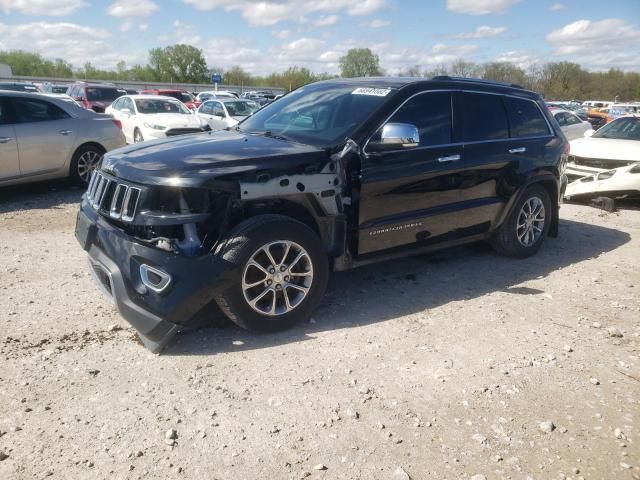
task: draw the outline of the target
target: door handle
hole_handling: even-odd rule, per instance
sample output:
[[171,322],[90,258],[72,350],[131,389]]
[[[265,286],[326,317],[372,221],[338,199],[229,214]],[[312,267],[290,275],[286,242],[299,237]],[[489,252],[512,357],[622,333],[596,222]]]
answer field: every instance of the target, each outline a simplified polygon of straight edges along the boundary
[[0,144],[4,144],[8,143],[13,139],[10,137],[0,137]]
[[62,130],[58,132],[62,135],[66,135],[65,136],[70,134],[73,132],[70,130]]
[[452,155],[441,157],[438,158],[438,162],[444,163],[445,162],[459,161],[461,158],[462,157],[458,154],[454,154],[456,155]]
[[522,153],[526,152],[526,147],[519,147],[517,148],[513,148],[508,150],[510,154]]

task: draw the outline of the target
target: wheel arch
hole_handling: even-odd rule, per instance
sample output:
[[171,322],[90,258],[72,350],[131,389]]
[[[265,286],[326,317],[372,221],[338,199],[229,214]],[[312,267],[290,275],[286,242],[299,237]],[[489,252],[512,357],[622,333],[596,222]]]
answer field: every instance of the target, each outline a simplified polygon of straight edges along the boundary
[[533,185],[541,185],[547,192],[551,201],[552,207],[552,216],[548,236],[557,238],[559,225],[559,190],[557,178],[553,174],[547,173],[531,177],[512,195],[497,222],[496,223],[496,229],[500,228],[511,214],[515,207],[518,204],[527,188]]
[[72,173],[71,169],[74,167],[74,160],[79,151],[83,148],[91,146],[97,148],[102,151],[103,156],[107,151],[107,150],[103,145],[98,142],[92,141],[87,141],[89,142],[84,142],[79,145],[74,149],[72,154],[69,158],[68,172],[70,176]]

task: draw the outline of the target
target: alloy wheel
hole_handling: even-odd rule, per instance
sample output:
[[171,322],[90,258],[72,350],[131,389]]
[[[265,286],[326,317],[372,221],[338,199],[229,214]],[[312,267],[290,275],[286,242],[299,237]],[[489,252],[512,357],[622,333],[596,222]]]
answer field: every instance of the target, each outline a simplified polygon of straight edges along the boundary
[[95,151],[90,150],[85,152],[78,158],[77,165],[77,172],[78,176],[83,182],[88,183],[94,170],[95,170],[99,162],[103,155]]
[[264,245],[255,251],[246,264],[242,276],[242,288],[244,297],[249,306],[255,311],[261,314],[271,316],[277,316],[285,314],[293,310],[300,305],[307,296],[312,285],[314,276],[311,258],[305,249],[295,242],[284,240],[279,240]]
[[535,196],[527,200],[522,207],[519,213],[516,227],[518,240],[524,247],[531,247],[539,240],[544,230],[545,216],[545,210],[543,201],[539,197]]

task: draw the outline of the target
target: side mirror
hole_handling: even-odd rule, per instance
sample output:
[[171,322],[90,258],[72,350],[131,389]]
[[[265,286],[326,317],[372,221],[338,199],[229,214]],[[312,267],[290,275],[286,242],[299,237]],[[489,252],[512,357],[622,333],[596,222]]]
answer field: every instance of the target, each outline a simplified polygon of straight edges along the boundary
[[592,129],[585,131],[584,134],[583,134],[585,138],[589,138],[593,136],[595,132],[595,130]]
[[388,150],[414,148],[419,146],[420,140],[419,131],[415,125],[404,123],[388,123],[384,125],[380,134],[380,138],[370,142],[368,148],[370,151],[377,152]]

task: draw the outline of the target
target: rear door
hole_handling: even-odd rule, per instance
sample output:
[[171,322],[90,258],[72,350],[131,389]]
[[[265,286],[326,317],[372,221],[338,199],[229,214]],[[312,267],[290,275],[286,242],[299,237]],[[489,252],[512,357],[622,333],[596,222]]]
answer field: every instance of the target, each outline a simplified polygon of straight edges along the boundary
[[366,146],[361,171],[361,186],[359,206],[359,237],[358,254],[365,254],[411,244],[435,243],[446,240],[456,228],[456,213],[459,207],[461,170],[461,146],[452,144],[452,105],[450,91],[421,92],[407,100],[386,123],[408,123],[417,127],[420,134],[420,145],[414,148],[366,154]]
[[14,125],[11,119],[8,102],[6,98],[0,96],[0,180],[3,180],[19,176],[20,170],[17,143]]
[[553,138],[549,125],[536,102],[528,98],[486,93],[465,93],[459,94],[459,114],[461,121],[462,137],[465,142],[464,149],[464,176],[461,193],[465,205],[464,214],[460,216],[460,228],[469,234],[485,233],[495,225],[507,202],[527,178],[532,171],[544,164],[549,153],[546,146]]
[[74,119],[57,105],[39,98],[13,97],[11,99],[16,118],[15,130],[17,139],[21,174],[28,175],[42,173],[61,169],[70,157],[77,133],[78,121]]

